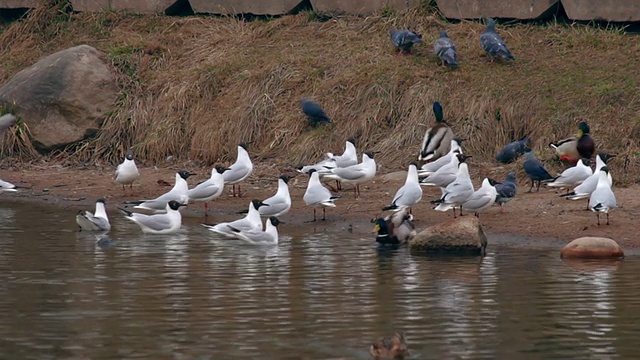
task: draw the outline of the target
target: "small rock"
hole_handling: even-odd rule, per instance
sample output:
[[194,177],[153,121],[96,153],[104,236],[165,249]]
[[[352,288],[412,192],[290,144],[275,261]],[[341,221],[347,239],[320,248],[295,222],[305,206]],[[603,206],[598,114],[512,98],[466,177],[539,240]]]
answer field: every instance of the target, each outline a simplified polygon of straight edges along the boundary
[[429,254],[436,253],[467,254],[472,255],[481,255],[485,253],[487,242],[486,236],[477,218],[471,215],[467,215],[456,219],[431,226],[422,231],[409,241],[409,245],[412,253],[425,253]]
[[567,244],[561,251],[561,258],[617,258],[624,257],[624,252],[617,242],[610,238],[598,237],[582,237],[574,240]]

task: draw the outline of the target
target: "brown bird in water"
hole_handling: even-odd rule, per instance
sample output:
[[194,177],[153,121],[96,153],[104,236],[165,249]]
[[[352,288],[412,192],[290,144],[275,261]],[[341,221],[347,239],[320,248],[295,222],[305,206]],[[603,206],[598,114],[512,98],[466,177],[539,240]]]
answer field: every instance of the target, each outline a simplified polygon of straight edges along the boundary
[[387,337],[383,337],[377,342],[371,345],[370,350],[371,356],[375,359],[402,359],[410,354],[408,350],[404,333],[400,332],[396,332],[391,338]]

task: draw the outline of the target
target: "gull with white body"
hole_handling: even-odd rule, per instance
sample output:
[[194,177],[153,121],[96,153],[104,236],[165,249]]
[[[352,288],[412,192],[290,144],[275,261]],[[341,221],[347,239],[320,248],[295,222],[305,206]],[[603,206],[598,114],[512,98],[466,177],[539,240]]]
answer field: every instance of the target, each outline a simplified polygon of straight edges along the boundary
[[241,197],[241,190],[240,183],[246,179],[253,172],[253,164],[246,149],[248,145],[243,143],[237,147],[237,157],[235,163],[228,167],[230,169],[224,172],[223,177],[226,184],[232,185],[233,196],[236,197],[236,183],[238,186],[238,197]]
[[96,201],[94,214],[89,211],[79,211],[76,217],[76,222],[80,228],[81,231],[101,231],[105,232],[110,231],[111,227],[106,211],[105,206],[105,199],[100,198]]
[[190,173],[187,171],[183,170],[176,173],[175,183],[172,189],[168,192],[154,199],[148,200],[129,201],[125,204],[135,205],[134,208],[152,211],[158,213],[163,212],[166,210],[168,202],[173,200],[184,205],[188,204],[189,199],[187,178],[195,174]]
[[137,224],[145,234],[155,234],[159,235],[174,234],[180,230],[181,226],[181,215],[179,211],[179,208],[186,205],[173,200],[167,202],[165,213],[156,214],[150,215],[132,212],[125,209],[119,208],[125,215],[127,219]]

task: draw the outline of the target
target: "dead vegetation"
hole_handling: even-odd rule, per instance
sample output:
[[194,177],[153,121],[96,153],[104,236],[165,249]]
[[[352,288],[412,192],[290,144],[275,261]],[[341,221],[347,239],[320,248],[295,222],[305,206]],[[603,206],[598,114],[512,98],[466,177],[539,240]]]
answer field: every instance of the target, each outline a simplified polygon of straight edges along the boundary
[[[356,137],[358,150],[372,149],[380,152],[378,160],[386,171],[405,168],[408,162],[415,160],[423,133],[434,120],[431,111],[433,101],[441,102],[455,133],[467,140],[464,145],[476,165],[494,165],[493,156],[512,136],[531,135],[536,153],[558,172],[561,168],[546,144],[574,133],[579,119],[588,119],[599,148],[619,154],[614,166],[620,184],[637,181],[640,131],[639,71],[640,41],[618,29],[600,29],[584,25],[555,23],[498,25],[498,29],[518,60],[511,64],[489,63],[477,40],[485,25],[475,22],[447,23],[428,6],[397,14],[388,11],[368,18],[342,17],[319,22],[311,13],[248,22],[235,18],[194,16],[190,17],[136,16],[113,13],[95,14],[67,12],[65,1],[56,0],[29,13],[26,18],[13,24],[0,35],[0,79],[4,80],[50,53],[85,42],[104,52],[117,75],[122,94],[96,138],[55,156],[72,161],[118,161],[130,145],[146,163],[157,163],[169,156],[209,164],[234,160],[236,144],[250,141],[252,156],[258,160],[271,160],[293,165],[313,161],[326,151],[341,152],[345,139]],[[453,71],[440,67],[430,48],[440,28],[445,28],[457,46],[461,67]],[[387,36],[391,28],[411,27],[424,35],[425,43],[415,47],[416,56],[397,57]],[[297,101],[306,96],[320,102],[334,121],[333,126],[307,129]],[[20,144],[25,134],[3,145],[3,153],[30,158],[29,145]],[[520,163],[495,170],[500,173],[521,167]]]

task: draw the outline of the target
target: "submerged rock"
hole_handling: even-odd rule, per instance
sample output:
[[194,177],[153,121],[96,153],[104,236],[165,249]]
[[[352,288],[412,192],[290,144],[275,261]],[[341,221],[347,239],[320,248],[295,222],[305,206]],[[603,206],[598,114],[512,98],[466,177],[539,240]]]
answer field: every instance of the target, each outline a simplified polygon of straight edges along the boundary
[[477,218],[470,215],[468,215],[429,227],[417,234],[414,238],[409,241],[409,245],[412,253],[436,254],[441,253],[478,255],[484,254],[487,244],[487,238]]
[[561,258],[619,258],[624,256],[624,252],[617,242],[610,238],[598,237],[582,237],[573,240],[564,247],[561,251]]
[[114,76],[109,68],[100,58],[102,54],[92,46],[80,45],[47,56],[30,67],[19,72],[9,79],[0,89],[0,103],[14,104],[16,112],[29,127],[34,147],[41,152],[46,152],[84,139],[96,133],[104,119],[111,110],[117,98],[118,88]]

